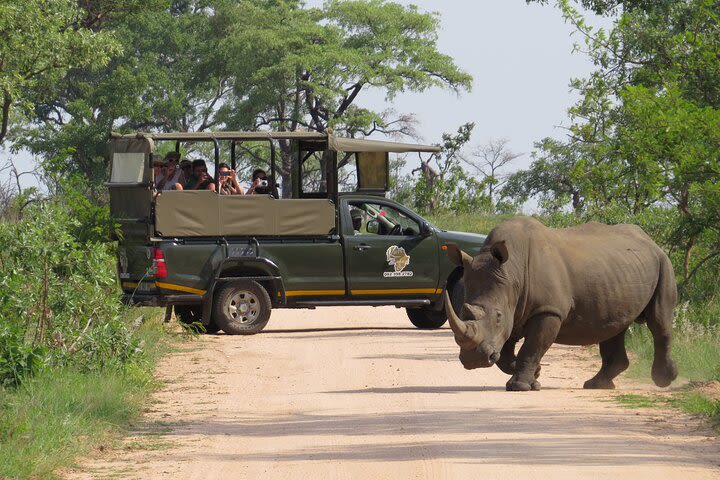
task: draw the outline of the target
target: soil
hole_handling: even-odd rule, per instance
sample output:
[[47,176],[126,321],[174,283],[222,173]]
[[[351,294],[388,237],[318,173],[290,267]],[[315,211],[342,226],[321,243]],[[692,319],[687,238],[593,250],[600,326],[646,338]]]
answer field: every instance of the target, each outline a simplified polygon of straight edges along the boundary
[[465,371],[457,359],[458,349],[448,328],[424,332],[411,326],[403,310],[392,308],[345,308],[274,311],[265,332],[254,336],[207,335],[191,343],[185,350],[164,358],[156,373],[163,384],[134,432],[115,448],[99,448],[74,471],[62,474],[69,478],[88,478],[381,479],[585,479],[720,479],[720,440],[698,419],[666,409],[628,409],[614,400],[617,395],[659,392],[657,387],[618,377],[616,391],[586,391],[580,387],[600,367],[596,348],[554,346],[543,359],[540,392],[506,392],[504,386],[509,377],[496,368]]

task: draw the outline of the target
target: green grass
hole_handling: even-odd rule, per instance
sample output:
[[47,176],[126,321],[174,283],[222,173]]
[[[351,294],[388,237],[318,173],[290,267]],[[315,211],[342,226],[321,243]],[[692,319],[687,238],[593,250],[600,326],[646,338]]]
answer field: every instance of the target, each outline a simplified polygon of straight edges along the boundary
[[668,394],[649,395],[627,394],[619,395],[615,397],[616,401],[628,408],[674,408],[693,415],[699,415],[704,416],[719,435],[720,433],[720,400],[708,398],[700,393],[692,390],[692,385],[687,390]]
[[[620,402],[630,407],[655,406],[674,407],[691,414],[701,415],[707,418],[712,426],[720,433],[720,400],[707,397],[695,389],[696,384],[720,379],[720,325],[706,321],[710,318],[717,323],[718,308],[712,303],[692,308],[681,305],[676,311],[676,322],[673,335],[672,355],[678,365],[679,379],[691,382],[680,391],[673,392],[668,395],[640,396],[636,395],[624,395],[617,398]],[[626,339],[628,350],[634,354],[627,375],[634,378],[638,378],[649,381],[654,349],[651,334],[645,325],[633,325]]]
[[[0,478],[55,478],[57,469],[71,465],[77,456],[87,452],[93,447],[109,442],[139,415],[143,404],[154,387],[152,370],[159,353],[163,350],[161,325],[158,319],[152,319],[137,331],[143,342],[144,353],[138,360],[121,370],[108,368],[96,372],[78,371],[69,367],[43,370],[36,376],[27,380],[16,390],[0,391]],[[132,309],[127,315],[135,319],[140,313]]]
[[[713,380],[720,380],[720,327],[705,327],[699,324],[688,322],[683,322],[674,329],[672,349],[672,355],[677,364],[680,379],[697,382]],[[632,377],[637,378],[649,379],[653,358],[653,342],[649,331],[645,325],[633,325],[631,333],[627,337],[626,343],[629,351],[635,353],[627,374]]]
[[427,219],[435,225],[446,230],[459,231],[472,233],[487,234],[496,226],[506,220],[513,218],[513,215],[468,214],[462,214],[445,213],[436,215],[428,215]]

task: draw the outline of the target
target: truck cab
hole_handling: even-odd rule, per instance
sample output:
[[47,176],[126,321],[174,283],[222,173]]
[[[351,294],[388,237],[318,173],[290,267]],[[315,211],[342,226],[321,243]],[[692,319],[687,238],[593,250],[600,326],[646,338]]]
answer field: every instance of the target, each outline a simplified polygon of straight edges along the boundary
[[[406,309],[411,322],[419,328],[438,328],[446,322],[442,294],[447,288],[454,302],[462,303],[462,271],[446,258],[447,243],[455,243],[470,254],[480,251],[486,237],[479,235],[441,230],[402,204],[384,197],[389,185],[389,152],[437,152],[437,147],[334,137],[331,133],[277,132],[216,132],[204,134],[196,133],[115,135],[111,140],[112,170],[110,182],[111,211],[117,222],[118,270],[125,304],[173,307],[180,321],[198,325],[207,331],[222,330],[229,334],[254,334],[265,328],[273,308],[314,308],[324,306],[361,305],[371,306],[392,305]],[[292,194],[288,199],[268,195],[229,195],[207,190],[157,192],[152,170],[156,142],[174,141],[178,152],[181,142],[209,142],[214,146],[216,170],[219,163],[221,143],[229,144],[230,158],[234,168],[236,146],[249,142],[268,142],[270,183],[275,184],[275,143],[281,141],[290,146],[293,156]],[[355,166],[356,185],[353,192],[338,192],[338,159]],[[311,170],[317,176],[312,183],[306,177]]]

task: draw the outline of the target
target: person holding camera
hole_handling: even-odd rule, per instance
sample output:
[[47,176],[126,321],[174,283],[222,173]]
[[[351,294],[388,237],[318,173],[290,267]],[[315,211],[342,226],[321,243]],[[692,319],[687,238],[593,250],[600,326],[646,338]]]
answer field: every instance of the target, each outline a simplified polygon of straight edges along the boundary
[[210,190],[215,191],[215,183],[213,178],[208,173],[206,164],[204,160],[193,160],[193,174],[186,184],[186,189],[199,190]]
[[269,194],[278,199],[278,193],[275,186],[268,177],[265,171],[261,169],[255,169],[252,174],[252,183],[246,194]]
[[217,178],[219,193],[225,195],[241,195],[244,193],[242,188],[237,181],[237,176],[235,171],[231,169],[229,165],[225,163],[220,163]]

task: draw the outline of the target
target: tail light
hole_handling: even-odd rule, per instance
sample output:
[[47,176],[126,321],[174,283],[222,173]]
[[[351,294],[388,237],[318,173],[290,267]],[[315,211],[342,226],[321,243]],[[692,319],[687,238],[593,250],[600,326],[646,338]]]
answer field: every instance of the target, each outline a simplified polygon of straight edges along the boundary
[[153,265],[156,278],[167,278],[168,274],[167,268],[164,255],[162,249],[154,246],[153,251]]

